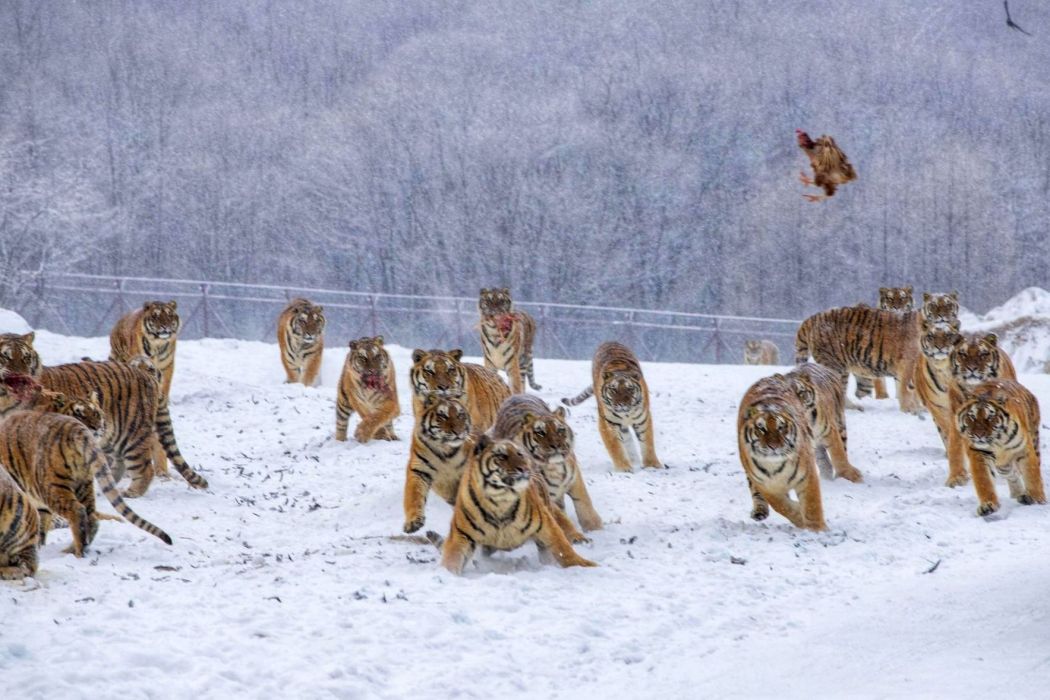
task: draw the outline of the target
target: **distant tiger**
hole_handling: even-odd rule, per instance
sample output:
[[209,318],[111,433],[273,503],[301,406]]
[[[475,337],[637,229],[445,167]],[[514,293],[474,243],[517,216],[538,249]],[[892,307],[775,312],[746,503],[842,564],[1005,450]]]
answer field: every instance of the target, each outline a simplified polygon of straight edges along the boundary
[[847,434],[844,411],[845,398],[839,376],[833,371],[816,363],[803,363],[784,377],[794,391],[806,410],[813,438],[816,459],[822,473],[828,476],[840,476],[852,482],[860,482],[862,478],[861,472],[850,464],[847,453]]
[[110,335],[110,360],[126,363],[136,356],[141,355],[148,357],[162,376],[161,391],[165,398],[169,397],[174,368],[177,336],[181,326],[181,320],[176,310],[177,304],[175,300],[168,302],[152,301],[144,303],[142,308],[125,314],[117,321]]
[[132,511],[120,496],[110,473],[107,461],[95,438],[85,426],[75,419],[54,413],[22,409],[24,398],[7,389],[12,375],[6,375],[0,391],[0,464],[25,493],[39,503],[46,505],[39,529],[42,538],[49,529],[53,513],[68,520],[74,538],[70,550],[79,558],[97,533],[98,520],[95,514],[95,479],[116,511],[129,522],[171,545],[171,539],[167,534]]
[[0,580],[20,580],[26,577],[35,575],[38,567],[38,557],[37,550],[40,532],[40,520],[36,504],[7,473],[0,464]]
[[475,364],[462,362],[462,350],[454,349],[448,351],[415,349],[412,355],[413,365],[410,371],[410,380],[413,391],[413,414],[418,417],[426,394],[433,393],[443,396],[457,396],[461,397],[470,414],[474,431],[481,432],[487,430],[494,422],[500,406],[511,393],[507,386],[495,371]]
[[286,383],[301,383],[307,386],[315,386],[318,381],[323,357],[323,336],[326,320],[321,306],[315,306],[306,299],[298,298],[291,301],[279,316],[277,326],[277,336],[283,365],[287,376]]
[[144,371],[121,363],[88,361],[45,368],[32,345],[34,333],[24,335],[0,334],[0,371],[30,375],[47,389],[72,396],[85,396],[96,390],[104,416],[104,426],[100,445],[112,461],[115,479],[119,480],[126,468],[133,481],[125,493],[129,497],[140,496],[146,492],[154,475],[151,452],[154,434],[158,437],[168,457],[188,483],[195,488],[207,488],[207,481],[186,464],[177,446],[166,401],[159,394],[160,390],[156,381]]
[[979,503],[978,514],[982,516],[990,515],[1000,509],[993,479],[993,473],[1007,478],[1011,497],[1024,505],[1047,503],[1041,471],[1040,437],[1040,413],[1038,403],[1034,395],[1019,383],[1005,379],[991,379],[968,388],[965,399],[956,410],[954,418],[962,439],[966,445],[970,469]]
[[[913,288],[909,286],[902,287],[880,287],[878,308],[884,310],[905,312],[914,310]],[[888,399],[886,379],[882,377],[871,379],[857,377],[857,394],[858,398],[871,393],[869,386],[873,386],[875,399]]]
[[575,397],[562,399],[563,403],[570,406],[578,405],[593,395],[597,394],[599,432],[616,469],[622,471],[632,471],[632,459],[628,456],[627,445],[635,446],[630,439],[632,431],[642,449],[641,462],[645,468],[661,468],[662,464],[655,454],[653,422],[651,414],[648,387],[637,358],[629,348],[617,342],[605,342],[597,349],[592,364],[592,384]]
[[552,558],[562,566],[597,566],[576,553],[555,519],[542,477],[533,469],[530,456],[514,441],[495,439],[485,434],[478,437],[459,487],[449,534],[442,544],[442,565],[454,574],[461,574],[478,547],[495,550],[513,550],[531,540],[535,542],[543,562]]
[[485,367],[506,372],[513,393],[523,393],[525,376],[533,389],[538,390],[542,388],[535,382],[533,364],[533,345],[537,326],[532,316],[523,311],[514,311],[508,288],[481,289],[478,306],[481,317],[480,328]]
[[[737,419],[738,454],[745,473],[752,498],[751,518],[761,521],[768,517],[770,506],[798,527],[817,531],[826,529],[821,498],[820,480],[815,461],[813,440],[806,410],[791,386],[782,375],[777,374],[760,380],[752,385],[741,400]],[[798,495],[798,502],[789,497],[792,490]]]
[[958,291],[953,291],[949,293],[924,293],[921,311],[922,317],[926,323],[933,325],[938,324],[950,325],[959,319],[959,312]]
[[424,399],[422,412],[417,418],[411,443],[404,490],[404,531],[410,533],[419,529],[425,523],[425,508],[428,495],[431,490],[452,506],[455,502],[460,482],[473,445],[470,438],[472,427],[471,418],[463,402],[457,397],[428,394]]
[[338,388],[336,407],[336,440],[345,441],[350,414],[356,411],[362,419],[354,434],[357,442],[365,443],[372,439],[398,440],[392,422],[400,413],[397,394],[395,370],[389,355],[383,345],[383,336],[372,337],[366,337],[350,341]]
[[779,365],[779,349],[773,341],[764,340],[745,340],[744,363],[750,365]]
[[519,394],[506,399],[501,407],[495,423],[490,432],[494,438],[514,440],[530,454],[544,479],[551,500],[555,507],[553,513],[567,536],[573,542],[585,541],[566,514],[564,501],[566,493],[572,498],[578,519],[584,530],[600,530],[603,522],[592,503],[574,452],[574,434],[565,419],[566,411],[562,406],[552,412],[545,402],[535,396]]
[[[902,412],[917,412],[921,409],[910,382],[918,359],[919,329],[917,312],[898,312],[875,309],[865,306],[856,306],[830,309],[813,315],[803,321],[796,335],[796,363],[801,364],[811,358],[838,373],[844,390],[850,373],[867,378],[893,375],[898,381],[898,399]],[[858,384],[858,397],[862,390]]]

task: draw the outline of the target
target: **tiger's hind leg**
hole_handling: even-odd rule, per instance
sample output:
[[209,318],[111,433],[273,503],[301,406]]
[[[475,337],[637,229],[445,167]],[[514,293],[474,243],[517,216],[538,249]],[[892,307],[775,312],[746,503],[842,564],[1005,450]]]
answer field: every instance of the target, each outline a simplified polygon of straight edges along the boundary
[[534,390],[542,390],[542,387],[535,381],[533,358],[530,348],[529,351],[526,355],[524,361],[524,369],[523,371],[527,378],[529,386]]
[[144,495],[148,490],[154,476],[152,445],[160,443],[151,432],[151,437],[144,442],[124,454],[122,460],[127,466],[127,473],[132,481],[122,494],[126,498],[135,498]]
[[[849,462],[844,439],[845,429],[840,432],[832,427],[828,432],[826,450],[823,446],[817,449],[818,455],[824,454],[826,460],[829,456],[835,475],[855,483],[862,482],[862,473]],[[821,465],[822,471],[823,475],[823,465]]]
[[[1026,449],[1026,454],[1019,467],[1030,503],[1046,504],[1047,500],[1041,473],[1040,455],[1037,447],[1029,445]],[[1039,429],[1037,424],[1035,430]]]
[[63,551],[67,553],[72,553],[79,558],[83,557],[86,546],[90,543],[92,536],[92,525],[97,526],[94,519],[68,485],[51,485],[48,490],[49,498],[49,505],[52,510],[68,521],[73,539],[72,544]]
[[151,440],[152,467],[154,475],[167,480],[171,480],[171,475],[168,469],[168,459],[160,440],[154,435]]
[[509,365],[506,369],[510,385],[512,394],[520,394],[524,392],[524,378],[520,360],[520,355],[516,354],[511,358]]
[[823,478],[834,478],[834,469],[826,447],[822,445],[818,445],[815,449],[815,454],[816,460],[820,473]]
[[546,504],[533,502],[539,513],[541,526],[538,532],[532,537],[538,546],[549,549],[560,566],[565,567],[573,566],[594,567],[598,564],[584,558],[575,552],[565,534],[556,521],[550,509]]
[[854,374],[856,382],[855,395],[858,399],[862,399],[868,396],[871,396],[875,388],[875,379],[868,377],[864,377],[858,374]]
[[21,580],[35,575],[38,567],[38,556],[36,544],[28,545],[23,549],[12,552],[7,556],[7,566],[0,566],[0,580]]
[[889,398],[887,390],[887,381],[884,377],[879,377],[874,380],[874,386],[875,398],[880,400]]

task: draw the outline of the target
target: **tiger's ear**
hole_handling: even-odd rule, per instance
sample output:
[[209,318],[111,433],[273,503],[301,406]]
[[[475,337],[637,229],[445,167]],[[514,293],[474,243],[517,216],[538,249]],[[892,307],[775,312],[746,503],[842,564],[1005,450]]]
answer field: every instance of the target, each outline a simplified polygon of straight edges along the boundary
[[490,445],[491,439],[487,433],[482,433],[477,439],[475,443],[474,452],[475,455],[479,455],[484,449]]
[[412,355],[412,359],[414,364],[418,364],[426,355],[425,351],[421,349],[414,349]]
[[483,296],[487,294],[488,292],[488,288],[481,288],[479,294],[479,296]]
[[566,419],[567,412],[564,406],[560,406],[555,409],[554,413],[558,418],[562,419]]
[[958,292],[954,289],[949,295],[953,300],[958,301]]
[[358,346],[358,341],[356,340],[350,340],[348,344],[349,349],[351,350],[355,350]]
[[457,348],[449,351],[448,355],[452,357],[456,362],[460,361],[463,356],[463,351]]
[[501,291],[505,294],[509,295],[511,293],[510,292],[509,288],[505,287],[503,288],[502,287],[500,291]]
[[924,291],[923,296],[924,303],[930,301],[931,297],[930,293]]
[[316,313],[320,314],[323,313],[324,309],[324,307],[322,306],[317,306],[315,307]]
[[957,347],[965,343],[966,339],[965,337],[960,334],[956,338],[953,344],[954,347]]
[[27,344],[27,345],[32,346],[33,342],[35,338],[35,331],[32,331],[22,336],[21,335],[21,340]]
[[143,303],[142,308],[144,311],[148,311],[153,303],[154,302],[148,301],[147,301]]
[[884,287],[880,287],[879,290],[880,296],[885,294],[888,290],[890,288]]
[[913,286],[909,285],[903,288],[907,295],[910,296],[913,294]]
[[384,339],[382,335],[380,335],[375,337],[374,341],[377,345],[382,346],[384,342]]
[[176,300],[172,300],[166,305],[174,312],[177,308],[177,302]]
[[984,336],[983,340],[992,346],[997,348],[997,343],[998,339],[996,333],[989,333]]

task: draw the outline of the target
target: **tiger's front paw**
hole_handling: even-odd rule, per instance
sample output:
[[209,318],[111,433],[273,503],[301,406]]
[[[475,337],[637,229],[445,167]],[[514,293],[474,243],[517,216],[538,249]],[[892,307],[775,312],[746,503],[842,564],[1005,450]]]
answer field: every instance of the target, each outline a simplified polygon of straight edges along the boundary
[[1016,498],[1018,502],[1023,505],[1031,505],[1035,504],[1035,500],[1028,494],[1022,494]]
[[766,519],[769,515],[769,507],[765,503],[759,506],[755,506],[751,512],[750,517],[756,521],[761,521]]
[[957,486],[964,486],[969,480],[969,476],[965,474],[951,475],[949,476],[945,483],[946,486],[953,488]]
[[403,529],[405,533],[413,533],[420,529],[425,524],[425,517],[421,515],[413,519],[405,522]]
[[977,510],[978,516],[987,516],[999,511],[999,504],[996,502],[989,501],[981,504]]
[[854,483],[860,483],[864,480],[862,474],[859,470],[852,466],[848,466],[837,473],[837,476]]

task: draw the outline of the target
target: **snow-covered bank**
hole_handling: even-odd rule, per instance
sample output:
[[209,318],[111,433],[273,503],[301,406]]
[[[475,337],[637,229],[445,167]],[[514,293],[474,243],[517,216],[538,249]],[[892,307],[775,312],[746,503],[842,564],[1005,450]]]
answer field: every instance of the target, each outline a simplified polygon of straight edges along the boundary
[[[946,462],[933,423],[898,413],[894,401],[865,401],[866,412],[848,414],[851,456],[866,482],[825,481],[822,492],[830,533],[799,532],[776,514],[762,524],[749,520],[750,498],[735,453],[735,409],[745,387],[774,368],[647,363],[659,453],[668,470],[615,474],[597,434],[593,401],[575,408],[570,417],[591,496],[608,526],[579,549],[601,567],[587,570],[540,566],[533,548],[482,560],[462,579],[443,571],[430,547],[387,539],[399,532],[407,442],[334,442],[334,389],[344,349],[327,350],[321,389],[284,385],[276,345],[241,340],[180,341],[172,401],[176,432],[184,454],[212,483],[209,493],[192,492],[178,479],[158,482],[132,506],[173,535],[172,548],[127,525],[104,522],[89,556],[80,561],[61,553],[69,533],[52,533],[35,584],[0,584],[0,673],[20,697],[261,697],[278,693],[304,697],[698,697],[930,695],[964,697],[1041,694],[1046,686],[1047,611],[1037,599],[1049,581],[1050,507],[1019,507],[999,484],[1004,508],[994,521],[978,519],[973,488],[946,489]],[[537,360],[537,375],[549,403],[585,387],[590,363]],[[37,346],[47,364],[108,355],[107,339],[79,339],[38,332]],[[403,439],[411,433],[407,349],[392,348],[404,413],[395,426]],[[427,527],[445,532],[451,509],[430,498]],[[1029,374],[1021,379],[1049,406],[1050,377]]]

